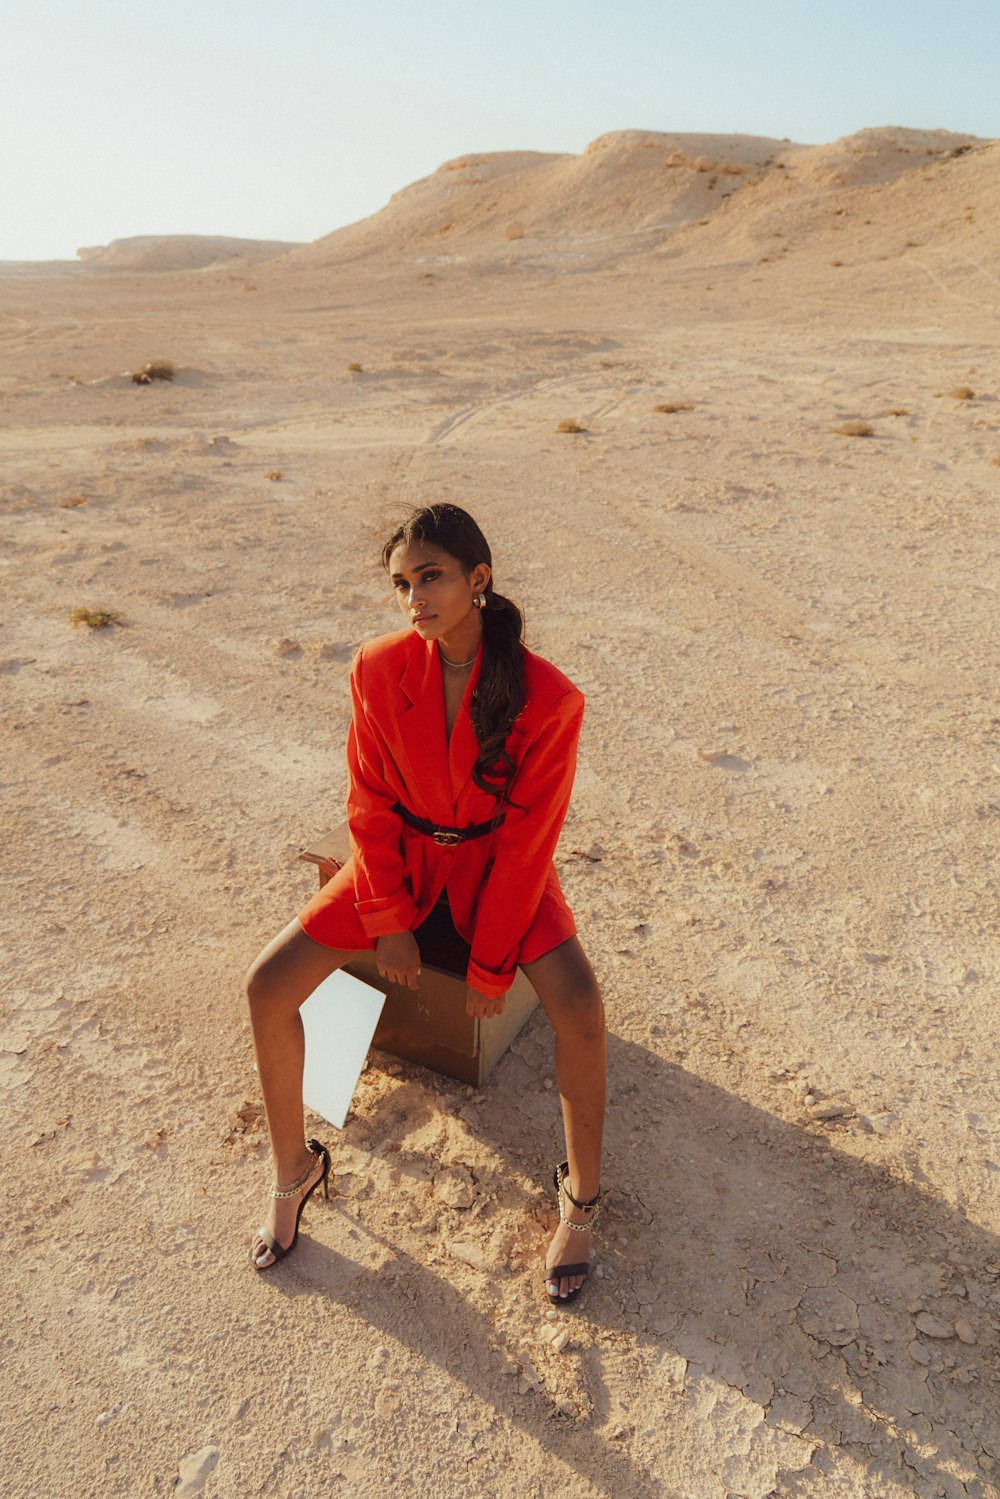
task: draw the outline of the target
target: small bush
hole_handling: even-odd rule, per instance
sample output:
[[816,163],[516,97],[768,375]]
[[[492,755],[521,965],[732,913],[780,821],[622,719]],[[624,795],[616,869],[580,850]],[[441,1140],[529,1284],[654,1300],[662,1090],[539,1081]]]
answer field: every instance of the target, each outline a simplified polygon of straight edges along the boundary
[[910,414],[908,408],[895,407],[887,409],[883,414],[887,417],[902,417]]
[[582,426],[573,419],[565,419],[557,425],[556,432],[560,434],[576,434],[585,433],[587,429]]
[[346,367],[348,372],[355,373],[359,373],[363,372],[363,367],[360,362],[352,361]]
[[976,392],[968,386],[960,386],[949,391],[947,394],[950,398],[961,401],[966,401],[975,399]]
[[56,502],[59,508],[76,508],[87,504],[87,497],[81,494],[76,494],[64,498]]
[[114,610],[102,609],[90,609],[84,606],[77,606],[70,613],[68,617],[70,623],[74,625],[83,625],[91,629],[99,629],[122,625],[124,621],[120,613]]
[[852,437],[870,437],[874,435],[874,428],[867,422],[854,420],[846,422],[834,429],[836,435],[840,435]]
[[657,405],[653,408],[655,412],[659,413],[668,414],[691,411],[695,409],[693,402],[670,402]]
[[132,372],[131,377],[132,382],[141,385],[147,385],[155,381],[173,381],[176,373],[175,366],[169,361],[150,361],[139,370]]
[[282,470],[276,469],[268,472],[267,477],[269,481],[276,482],[282,479],[283,475]]

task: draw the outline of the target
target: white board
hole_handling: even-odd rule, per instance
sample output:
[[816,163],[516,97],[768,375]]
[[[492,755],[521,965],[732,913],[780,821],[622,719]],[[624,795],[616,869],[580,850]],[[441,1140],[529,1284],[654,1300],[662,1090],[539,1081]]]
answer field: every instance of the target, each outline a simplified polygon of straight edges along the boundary
[[300,1009],[305,1033],[305,1060],[303,1080],[303,1100],[305,1105],[338,1129],[342,1128],[385,1001],[385,996],[373,987],[339,970],[322,981]]

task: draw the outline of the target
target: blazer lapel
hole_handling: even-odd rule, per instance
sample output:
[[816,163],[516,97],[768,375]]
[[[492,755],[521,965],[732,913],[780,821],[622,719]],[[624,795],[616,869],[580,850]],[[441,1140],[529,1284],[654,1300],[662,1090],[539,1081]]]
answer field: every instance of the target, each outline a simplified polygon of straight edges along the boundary
[[[430,820],[450,826],[455,814],[448,783],[449,755],[445,732],[445,710],[441,672],[435,642],[415,642],[417,648],[409,650],[399,686],[402,699],[396,717],[398,730],[397,757],[414,794],[418,793]],[[415,806],[410,809],[422,816],[422,808]]]
[[453,725],[448,748],[448,761],[451,799],[456,808],[463,790],[470,777],[478,755],[478,745],[472,723],[470,709],[472,696],[478,683],[482,657],[481,647]]

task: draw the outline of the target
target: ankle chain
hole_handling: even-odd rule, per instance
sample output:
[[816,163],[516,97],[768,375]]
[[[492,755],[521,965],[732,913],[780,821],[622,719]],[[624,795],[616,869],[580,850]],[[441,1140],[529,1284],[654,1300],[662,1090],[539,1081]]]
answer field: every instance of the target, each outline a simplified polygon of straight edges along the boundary
[[[591,1229],[600,1213],[600,1190],[591,1200],[579,1202],[568,1189],[567,1178],[569,1173],[568,1162],[563,1162],[556,1169],[556,1181],[558,1189],[559,1213],[561,1222],[571,1231],[584,1232]],[[589,1221],[582,1223],[575,1223],[568,1218],[565,1211],[564,1195],[573,1206],[589,1215]]]
[[291,1198],[297,1195],[301,1190],[314,1170],[320,1157],[310,1148],[311,1159],[309,1164],[298,1178],[286,1188],[281,1188],[277,1183],[270,1188],[270,1195],[272,1199],[278,1200]]

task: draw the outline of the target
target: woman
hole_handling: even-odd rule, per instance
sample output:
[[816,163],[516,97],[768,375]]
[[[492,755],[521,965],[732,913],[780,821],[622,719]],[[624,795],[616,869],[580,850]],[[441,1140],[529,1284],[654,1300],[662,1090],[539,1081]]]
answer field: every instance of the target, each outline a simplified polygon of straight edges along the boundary
[[555,1171],[560,1220],[546,1255],[544,1279],[553,1303],[575,1298],[589,1270],[590,1232],[598,1210],[605,1085],[605,1035],[602,999],[551,861],[569,801],[584,698],[565,676],[523,647],[521,611],[493,589],[490,549],[472,517],[456,506],[437,503],[414,512],[386,543],[382,555],[408,629],[362,646],[352,669],[353,716],[348,740],[350,861],[259,956],[248,974],[250,1016],[276,1174],[267,1219],[250,1250],[253,1266],[265,1271],[295,1248],[303,1206],[319,1184],[326,1190],[330,1155],[315,1141],[303,1142],[301,1086],[304,1050],[299,1008],[319,983],[360,949],[375,949],[378,971],[389,980],[417,988],[421,925],[440,902],[469,946],[467,1012],[480,1018],[499,1014],[518,965],[526,972],[552,1024],[568,1158]]

